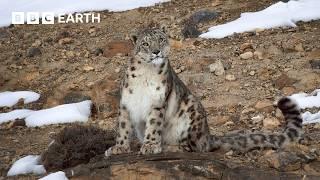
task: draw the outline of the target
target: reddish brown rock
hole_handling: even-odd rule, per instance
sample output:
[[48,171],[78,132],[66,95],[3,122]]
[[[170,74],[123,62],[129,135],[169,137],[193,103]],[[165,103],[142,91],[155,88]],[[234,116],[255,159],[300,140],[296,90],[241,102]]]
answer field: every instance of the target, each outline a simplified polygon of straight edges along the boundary
[[287,86],[291,86],[297,81],[291,78],[287,76],[289,75],[284,74],[281,74],[274,82],[274,86],[278,89],[281,89]]
[[275,152],[271,152],[269,153],[268,153],[264,156],[270,167],[280,170],[292,171],[297,170],[301,167],[301,163],[298,158],[297,156],[293,156],[295,155],[288,152],[278,152],[280,153]]
[[288,96],[294,94],[296,90],[294,87],[288,86],[290,87],[284,87],[282,90],[283,94],[286,96]]
[[73,43],[73,39],[69,37],[64,38],[60,39],[59,38],[58,43],[62,45],[66,44],[70,44]]
[[194,71],[199,72],[203,71],[208,68],[209,65],[214,62],[214,60],[209,58],[202,58],[200,59],[187,59],[186,62],[187,69],[193,70]]
[[133,50],[133,43],[132,45],[131,41],[112,41],[107,44],[103,52],[103,55],[106,57],[112,57],[118,55],[126,56],[130,55],[132,50]]
[[231,117],[229,116],[216,116],[211,119],[213,120],[209,122],[210,127],[211,125],[214,126],[220,126],[231,120]]
[[183,44],[182,41],[178,41],[176,40],[170,39],[169,44],[170,42],[170,47],[173,49],[179,49],[183,48]]
[[269,113],[273,111],[274,109],[272,101],[268,100],[260,100],[262,101],[258,101],[255,106],[255,110],[256,109],[261,112],[269,112]]
[[[310,151],[308,147],[300,144],[290,144],[284,149],[280,151],[268,150],[260,159],[260,161],[265,163],[269,165],[271,167],[283,172],[286,171],[293,171],[301,169],[302,166],[307,163],[313,162],[317,162],[319,161],[314,161],[316,157],[314,152]],[[314,165],[310,166],[314,168]]]
[[300,52],[304,51],[303,44],[302,46],[302,41],[299,39],[295,38],[285,39],[281,44],[281,48],[282,47],[284,51],[289,52],[297,51]]
[[25,74],[22,78],[27,81],[31,81],[39,77],[40,75],[41,74],[37,71],[32,71],[34,72],[29,72]]
[[114,117],[116,116],[118,111],[119,97],[119,83],[116,81],[117,77],[111,75],[106,77],[92,86],[91,94],[91,98],[93,102],[96,111],[99,119],[105,119],[109,117]]
[[272,76],[273,74],[274,76],[275,72],[273,69],[261,68],[263,69],[260,69],[257,71],[258,77],[260,80],[269,80]]
[[316,49],[314,50],[309,53],[308,54],[308,58],[311,59],[315,59],[320,58],[320,49]]
[[245,52],[253,49],[253,47],[252,43],[244,43],[240,46],[240,50],[243,52]]

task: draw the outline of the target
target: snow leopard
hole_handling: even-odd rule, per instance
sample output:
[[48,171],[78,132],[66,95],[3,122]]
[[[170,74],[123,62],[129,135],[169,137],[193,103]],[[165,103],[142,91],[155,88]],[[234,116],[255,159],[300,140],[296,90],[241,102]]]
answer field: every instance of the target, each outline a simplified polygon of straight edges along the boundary
[[291,99],[285,96],[278,102],[278,106],[284,115],[286,122],[286,126],[283,132],[276,134],[258,133],[240,134],[232,136],[223,136],[219,137],[210,134],[208,124],[206,112],[199,99],[195,97],[178,76],[170,65],[169,56],[170,49],[169,40],[166,34],[162,30],[150,28],[141,31],[136,35],[131,36],[134,44],[134,49],[133,56],[128,62],[124,77],[122,80],[120,89],[121,95],[119,106],[118,123],[118,130],[115,145],[107,149],[105,153],[106,156],[131,152],[130,143],[134,133],[141,143],[140,154],[154,154],[168,151],[207,152],[213,151],[222,148],[227,150],[231,149],[245,152],[254,148],[280,148],[292,142],[297,142],[301,138],[302,132],[302,119],[299,106]]

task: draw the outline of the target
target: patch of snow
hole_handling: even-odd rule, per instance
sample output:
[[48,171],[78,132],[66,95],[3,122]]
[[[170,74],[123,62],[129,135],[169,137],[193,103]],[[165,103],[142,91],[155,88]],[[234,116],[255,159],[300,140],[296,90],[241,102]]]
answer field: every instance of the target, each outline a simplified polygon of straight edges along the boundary
[[276,27],[296,27],[296,22],[301,21],[307,22],[308,21],[320,19],[320,0],[292,0],[286,3],[280,2],[276,3],[261,11],[255,12],[250,12],[242,13],[239,18],[233,21],[224,24],[211,27],[208,32],[201,34],[200,37],[205,38],[217,38],[217,39],[226,37],[235,33],[239,33],[251,31],[255,31],[257,29],[268,29]]
[[0,113],[0,124],[6,122],[11,121],[17,119],[21,119],[25,118],[26,126],[31,127],[47,125],[54,124],[62,123],[83,122],[87,121],[91,113],[91,108],[92,102],[88,100],[77,103],[60,105],[52,108],[35,111],[24,109],[16,110],[6,113]]
[[26,109],[17,109],[19,110],[14,110],[10,112],[6,113],[1,113],[0,116],[0,124],[7,122],[16,120],[17,119],[23,119],[25,118],[33,112],[34,112],[34,111]]
[[308,112],[303,113],[302,118],[303,116],[303,124],[319,123],[320,121],[320,112],[313,114],[311,112],[307,111]]
[[40,180],[68,180],[68,179],[63,171],[57,171],[59,172],[52,173],[44,177],[39,179]]
[[39,175],[40,174],[45,174],[46,172],[46,171],[43,165],[40,165],[39,162],[41,157],[38,155],[30,155],[20,159],[13,164],[7,174],[7,176],[13,176],[21,174],[27,174],[31,173]]
[[[304,109],[307,108],[320,107],[320,89],[318,89],[309,94],[305,93],[300,93],[291,95],[290,98],[294,99],[298,104],[300,108]],[[306,112],[302,114],[303,120],[303,124],[318,123],[320,122],[320,112],[313,114],[311,112],[307,111]]]
[[40,98],[40,95],[37,93],[30,91],[18,91],[14,92],[6,91],[0,93],[0,107],[4,107],[5,106],[10,107],[18,103],[19,99],[24,99],[24,103],[27,104],[36,101]]
[[299,107],[303,109],[307,108],[320,107],[320,89],[316,90],[310,94],[304,93],[292,94],[294,95],[290,96],[293,99],[299,104]]
[[14,12],[53,12],[56,16],[59,14],[65,14],[77,12],[110,10],[108,11],[123,11],[130,10],[135,8],[151,6],[155,5],[157,3],[167,2],[169,0],[89,0],[67,0],[69,1],[61,0],[2,0],[0,2],[0,26],[7,26],[11,24],[11,13]]
[[60,105],[49,109],[39,110],[40,111],[35,111],[28,116],[27,116],[25,120],[28,127],[32,127],[39,126],[54,124],[64,123],[81,122],[86,122],[91,113],[91,106],[92,102],[89,100],[88,100],[77,103]]

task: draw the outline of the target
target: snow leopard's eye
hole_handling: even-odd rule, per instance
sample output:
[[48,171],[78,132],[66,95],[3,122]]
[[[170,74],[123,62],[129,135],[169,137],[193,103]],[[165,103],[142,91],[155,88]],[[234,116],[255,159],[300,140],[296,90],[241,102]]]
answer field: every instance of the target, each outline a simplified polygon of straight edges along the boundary
[[165,41],[165,39],[161,37],[159,39],[161,43]]
[[148,46],[150,45],[146,42],[145,42],[143,43],[142,44],[142,45],[147,47]]

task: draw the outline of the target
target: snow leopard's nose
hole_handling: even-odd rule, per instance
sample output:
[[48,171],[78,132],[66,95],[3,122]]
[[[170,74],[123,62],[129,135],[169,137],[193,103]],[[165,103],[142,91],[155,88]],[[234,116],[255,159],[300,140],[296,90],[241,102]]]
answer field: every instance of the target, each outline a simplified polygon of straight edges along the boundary
[[155,55],[159,55],[160,51],[158,50],[154,50],[152,53]]

